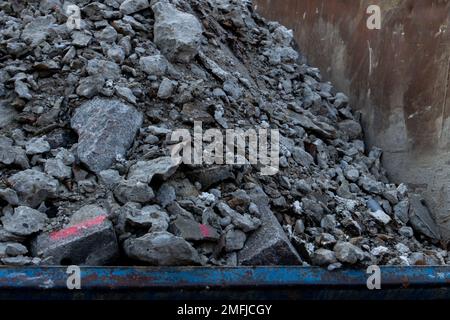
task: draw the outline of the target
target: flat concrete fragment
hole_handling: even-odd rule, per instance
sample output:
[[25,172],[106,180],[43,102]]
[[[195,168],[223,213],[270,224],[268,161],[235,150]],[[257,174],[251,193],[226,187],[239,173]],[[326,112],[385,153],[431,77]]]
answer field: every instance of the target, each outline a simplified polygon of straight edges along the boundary
[[114,229],[112,223],[108,220],[106,215],[99,215],[77,224],[72,225],[64,229],[58,231],[42,234],[33,240],[31,246],[32,255],[42,257],[44,265],[91,265],[91,266],[108,264],[114,261],[118,257],[119,253],[117,241]]
[[285,233],[269,206],[269,199],[261,188],[258,187],[248,193],[257,206],[261,214],[262,226],[250,235],[243,249],[238,254],[238,260],[241,265],[252,265],[256,266],[265,265],[298,265],[302,264],[302,260],[288,239]]

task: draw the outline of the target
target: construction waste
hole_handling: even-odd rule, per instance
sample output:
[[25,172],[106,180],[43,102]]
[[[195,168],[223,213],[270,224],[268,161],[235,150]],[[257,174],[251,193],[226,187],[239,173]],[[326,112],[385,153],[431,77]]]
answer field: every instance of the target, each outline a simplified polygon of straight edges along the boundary
[[[80,1],[43,0],[39,1],[0,1],[0,262],[5,265],[147,265],[161,266],[316,265],[331,269],[377,265],[442,265],[449,262],[448,254],[440,242],[439,231],[421,196],[409,193],[405,184],[395,185],[389,181],[381,165],[382,150],[365,146],[359,114],[353,112],[346,95],[322,80],[318,69],[308,66],[294,47],[292,31],[275,22],[268,22],[253,11],[252,2],[243,0],[130,0]],[[184,147],[182,155],[187,159],[190,141],[173,140],[174,133],[190,133],[194,138],[200,127],[203,142],[212,141],[206,133],[258,133],[258,142],[264,141],[261,133],[268,132],[276,154],[270,163],[244,161],[235,164],[206,161],[211,148],[203,148],[196,162],[174,160],[174,147]],[[262,151],[248,148],[248,159]]]

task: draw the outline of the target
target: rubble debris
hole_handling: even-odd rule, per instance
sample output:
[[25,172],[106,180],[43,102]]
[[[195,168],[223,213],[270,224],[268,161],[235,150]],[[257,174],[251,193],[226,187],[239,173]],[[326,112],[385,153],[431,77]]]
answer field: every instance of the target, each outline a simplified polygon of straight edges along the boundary
[[[362,267],[372,265],[415,265],[448,264],[450,257],[441,245],[439,230],[425,204],[407,185],[390,183],[382,166],[382,149],[365,145],[359,116],[354,114],[348,97],[323,80],[318,69],[305,64],[294,47],[293,32],[276,22],[268,22],[252,10],[250,1],[166,0],[77,1],[82,17],[80,25],[68,26],[62,1],[23,1],[18,5],[6,5],[0,16],[2,51],[0,80],[0,263],[14,265],[48,265],[71,264],[95,265],[116,264],[236,266],[241,265],[316,265],[333,270],[344,267]],[[224,136],[227,129],[258,130],[269,129],[279,131],[279,171],[274,175],[262,175],[260,169],[267,164],[214,162],[206,161],[209,149],[191,163],[183,163],[171,157],[173,133],[195,133],[193,123],[202,121],[203,130],[216,129]]]

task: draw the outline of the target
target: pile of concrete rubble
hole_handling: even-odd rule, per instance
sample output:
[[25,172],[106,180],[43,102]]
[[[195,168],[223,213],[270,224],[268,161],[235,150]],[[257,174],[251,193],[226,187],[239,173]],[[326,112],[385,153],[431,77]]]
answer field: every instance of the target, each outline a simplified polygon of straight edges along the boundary
[[[333,269],[350,266],[385,265],[442,265],[450,260],[439,239],[439,231],[420,196],[409,193],[407,186],[390,184],[381,165],[382,150],[365,148],[358,114],[352,112],[347,97],[322,80],[318,70],[306,65],[293,46],[292,32],[275,22],[267,22],[253,11],[251,2],[243,0],[132,0],[79,1],[43,0],[39,1],[0,1],[0,262],[6,265],[55,264],[106,265],[151,265],[164,266],[195,265],[225,266],[248,265],[317,265]],[[260,175],[258,165],[191,165],[174,163],[170,156],[170,133],[181,128],[192,130],[194,121],[201,121],[204,129],[265,128],[278,129],[280,133],[280,173],[270,176]]]

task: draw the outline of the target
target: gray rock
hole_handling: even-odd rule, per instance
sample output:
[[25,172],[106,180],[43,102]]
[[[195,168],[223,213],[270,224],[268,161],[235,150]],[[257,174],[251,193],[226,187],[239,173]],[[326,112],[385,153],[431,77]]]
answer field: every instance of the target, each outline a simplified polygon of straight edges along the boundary
[[257,229],[261,226],[261,220],[255,217],[253,217],[248,214],[241,214],[231,208],[224,202],[220,202],[217,206],[217,208],[223,216],[228,216],[232,219],[232,224],[237,228],[243,230],[241,231],[248,232],[253,231]]
[[43,213],[28,207],[20,206],[15,209],[13,215],[8,214],[2,217],[1,220],[3,224],[4,229],[7,231],[20,236],[28,236],[32,234],[42,230],[44,226],[47,221],[47,216]]
[[242,90],[236,81],[229,79],[225,81],[223,85],[223,90],[230,96],[235,99],[239,99],[240,98],[242,94]]
[[362,250],[354,245],[348,242],[338,242],[334,247],[334,251],[336,255],[336,257],[340,262],[350,264],[356,264],[356,263],[364,258],[364,254]]
[[70,223],[66,226],[72,226],[77,225],[84,222],[84,221],[88,221],[96,218],[106,216],[105,210],[102,208],[96,205],[87,205],[82,207],[74,213],[72,215],[70,218]]
[[126,0],[121,3],[119,10],[124,14],[127,15],[135,13],[141,11],[150,7],[148,0]]
[[126,222],[132,226],[137,227],[150,229],[151,232],[161,231],[165,231],[168,229],[170,220],[169,215],[158,206],[156,205],[153,205],[144,207],[140,210],[127,212],[126,218]]
[[367,201],[367,205],[369,209],[369,214],[376,220],[381,223],[385,225],[390,223],[392,219],[391,220],[390,216],[385,213],[381,207],[378,202],[373,199],[370,199]]
[[175,87],[174,82],[166,78],[164,78],[160,85],[157,93],[157,97],[160,99],[169,99],[172,95]]
[[339,128],[339,130],[343,133],[351,140],[353,140],[359,138],[362,134],[362,129],[361,125],[357,122],[353,120],[344,120],[338,124]]
[[195,181],[199,181],[203,189],[207,189],[219,183],[229,179],[235,179],[234,175],[232,171],[232,167],[227,165],[222,165],[220,166],[215,166],[207,168],[203,168],[200,170],[195,170],[187,173],[187,175]]
[[95,36],[99,41],[103,41],[108,43],[112,43],[116,41],[118,35],[117,31],[111,26],[109,25],[99,32],[96,33]]
[[159,266],[172,266],[195,265],[200,265],[200,258],[196,250],[187,242],[183,238],[175,236],[167,232],[159,232],[149,233],[137,239],[127,239],[124,243],[124,250],[127,256],[133,259],[146,262],[150,265]]
[[172,202],[176,200],[176,192],[174,187],[166,183],[161,186],[157,193],[157,200],[159,204],[163,207],[165,207],[172,203]]
[[28,249],[23,245],[19,243],[11,242],[5,242],[7,243],[0,242],[0,258],[11,257],[19,256],[20,255],[24,255],[28,253]]
[[26,154],[29,155],[40,154],[48,152],[51,148],[49,143],[46,141],[44,137],[39,137],[41,138],[33,138],[29,140],[26,144],[25,149],[26,147]]
[[394,207],[394,214],[402,223],[407,224],[409,221],[409,200],[406,199],[401,201],[396,205]]
[[152,56],[147,56],[140,58],[139,63],[141,70],[149,75],[161,76],[165,74],[166,74],[169,65],[168,62],[164,56],[160,55],[154,55]]
[[100,171],[98,175],[101,183],[105,185],[105,186],[109,188],[113,188],[116,185],[121,181],[121,177],[118,171],[113,169],[110,169],[106,170]]
[[329,265],[337,262],[336,254],[333,251],[325,249],[319,249],[314,252],[314,253],[311,258],[311,260],[314,265],[323,266],[327,266]]
[[19,256],[15,257],[12,257],[2,258],[1,261],[3,264],[11,266],[24,266],[39,265],[41,261],[39,258],[33,258],[26,256]]
[[50,31],[50,27],[55,24],[56,20],[53,16],[49,15],[45,16],[40,16],[36,17],[29,22],[25,27],[22,32],[21,37],[25,42],[31,45],[31,47],[35,47],[45,40],[48,36]]
[[256,231],[251,234],[248,238],[243,249],[238,254],[239,263],[243,265],[300,265],[302,262],[300,257],[288,239],[283,229],[274,215],[269,206],[269,200],[262,189],[257,188],[249,192],[253,202],[258,205],[261,216],[262,226]]
[[387,200],[388,200],[391,205],[395,205],[398,204],[399,200],[398,199],[398,193],[396,189],[391,189],[393,190],[385,190],[383,193],[383,197]]
[[25,169],[29,167],[28,159],[25,151],[21,147],[13,146],[13,142],[11,139],[0,136],[0,163],[7,165],[15,164]]
[[3,101],[0,101],[0,129],[5,128],[14,122],[15,119],[17,115],[17,112],[10,105]]
[[424,203],[423,199],[420,195],[414,194],[410,194],[410,204],[409,215],[410,223],[414,230],[430,238],[438,240],[440,239],[440,233],[438,228],[428,209]]
[[367,192],[371,194],[377,194],[377,195],[382,193],[384,189],[384,184],[381,182],[375,180],[367,176],[362,176],[359,180],[358,184]]
[[19,205],[19,199],[17,194],[13,189],[7,188],[5,189],[0,189],[0,198],[10,204],[10,205],[15,206]]
[[7,231],[2,227],[0,227],[0,242],[24,242],[26,238],[23,236],[16,235],[12,233]]
[[76,46],[77,47],[87,47],[90,42],[92,38],[92,36],[91,35],[81,31],[74,31],[72,34],[72,45]]
[[115,88],[117,96],[125,100],[130,103],[135,104],[136,104],[136,98],[133,93],[132,90],[126,87],[118,86],[115,87]]
[[76,130],[79,136],[77,151],[80,159],[91,171],[98,172],[108,169],[118,157],[123,157],[133,141],[137,131],[141,127],[143,119],[142,114],[133,107],[116,100],[104,99],[97,98],[93,100],[86,102],[77,109],[71,121],[72,128]]
[[79,84],[76,90],[77,95],[87,98],[91,98],[98,94],[102,89],[104,85],[105,81],[105,80],[102,75],[94,75],[82,79]]
[[309,168],[314,162],[314,158],[307,152],[304,149],[297,147],[293,150],[292,154],[294,161],[306,168]]
[[120,78],[121,74],[121,70],[119,66],[115,63],[111,61],[97,59],[89,60],[86,70],[90,76],[100,76],[105,79],[116,80]]
[[158,2],[152,6],[155,15],[154,36],[154,42],[165,56],[170,60],[185,63],[190,62],[194,57],[197,54],[201,39],[202,27],[196,17],[191,14],[182,12],[176,9],[172,4],[165,2]]
[[[96,215],[94,210],[94,217],[70,226],[62,230],[41,234],[34,239],[31,244],[31,251],[33,255],[41,257],[47,265],[86,265],[93,266],[110,264],[119,256],[119,250],[117,240],[112,223],[107,219],[106,215]],[[83,215],[90,216],[85,213],[81,214],[76,220],[78,220]],[[85,208],[88,213],[92,208],[88,210]]]
[[356,182],[358,179],[360,175],[359,171],[355,168],[353,167],[349,167],[344,171],[344,175],[349,181],[354,182]]
[[124,49],[120,46],[113,44],[108,50],[107,52],[107,56],[115,62],[119,64],[122,64],[124,60],[126,55]]
[[58,181],[51,177],[37,170],[28,169],[17,173],[10,177],[8,180],[11,186],[17,193],[21,202],[33,208],[38,206],[48,198],[56,196],[59,185]]
[[187,218],[183,216],[178,215],[175,220],[171,222],[169,230],[175,235],[181,237],[186,240],[191,241],[218,241],[220,237],[219,233],[215,229],[208,225],[198,223],[194,220]]
[[298,219],[295,224],[294,230],[297,235],[300,235],[304,233],[305,231],[305,226],[303,220],[299,219]]
[[245,233],[243,231],[234,229],[231,229],[226,232],[224,239],[224,243],[225,242],[224,248],[226,252],[231,252],[240,250],[244,247],[247,237]]
[[123,204],[130,202],[146,203],[154,199],[155,195],[151,187],[146,183],[138,180],[132,179],[122,180],[114,189],[114,194],[118,201]]
[[33,97],[28,87],[24,82],[20,80],[16,80],[15,83],[15,91],[19,98],[22,98],[26,100],[31,100]]
[[70,178],[72,174],[72,170],[71,167],[65,165],[63,161],[59,159],[48,159],[45,164],[45,172],[49,175],[56,178],[61,179],[65,179]]
[[407,238],[412,238],[414,236],[414,232],[412,228],[407,226],[404,226],[399,229],[399,234]]
[[128,179],[133,180],[140,181],[146,183],[150,183],[156,175],[164,180],[166,180],[175,173],[180,163],[175,162],[171,157],[161,157],[156,159],[148,161],[140,161],[131,167],[128,174]]

